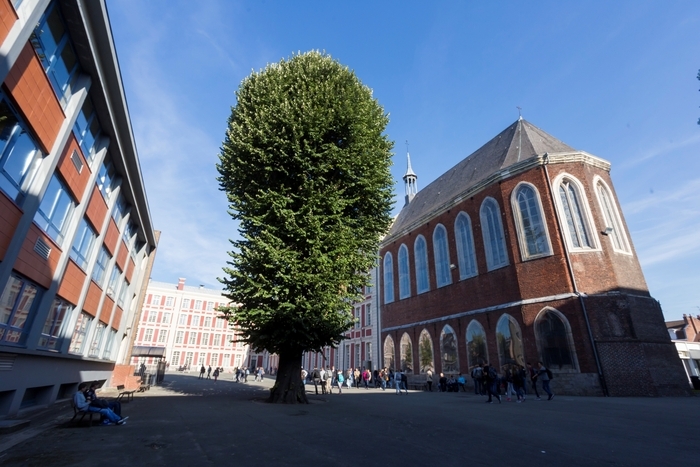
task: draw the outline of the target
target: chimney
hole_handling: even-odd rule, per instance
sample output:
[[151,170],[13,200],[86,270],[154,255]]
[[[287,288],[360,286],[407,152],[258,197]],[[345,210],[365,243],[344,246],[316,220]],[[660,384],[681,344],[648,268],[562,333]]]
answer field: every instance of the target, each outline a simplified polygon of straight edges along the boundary
[[187,279],[183,278],[179,278],[178,284],[177,286],[177,290],[182,290],[184,289],[185,281]]

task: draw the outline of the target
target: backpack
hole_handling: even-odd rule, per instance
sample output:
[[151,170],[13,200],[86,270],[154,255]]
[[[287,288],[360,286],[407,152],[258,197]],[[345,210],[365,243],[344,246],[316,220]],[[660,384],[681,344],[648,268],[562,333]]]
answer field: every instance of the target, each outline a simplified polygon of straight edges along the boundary
[[553,379],[553,374],[549,368],[546,368],[546,372],[547,376],[550,380]]
[[482,379],[483,375],[483,370],[481,367],[477,367],[475,368],[474,368],[471,375],[473,379],[478,380]]
[[338,372],[337,381],[342,384],[344,382],[344,378],[342,374]]
[[489,367],[488,372],[488,376],[489,380],[493,382],[498,380],[498,375],[496,372],[495,368],[491,367]]

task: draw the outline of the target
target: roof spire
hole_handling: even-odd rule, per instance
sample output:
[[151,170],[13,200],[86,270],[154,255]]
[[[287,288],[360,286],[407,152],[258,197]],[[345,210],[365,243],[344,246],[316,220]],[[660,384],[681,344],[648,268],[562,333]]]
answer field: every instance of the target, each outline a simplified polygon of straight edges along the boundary
[[403,177],[405,184],[405,205],[408,205],[417,193],[417,175],[413,171],[411,164],[410,157],[408,150],[408,141],[406,141],[407,155],[407,168],[406,172]]
[[519,119],[518,119],[519,121],[522,120],[522,116],[521,112],[522,108],[520,106],[516,106],[516,107],[518,110],[519,115]]

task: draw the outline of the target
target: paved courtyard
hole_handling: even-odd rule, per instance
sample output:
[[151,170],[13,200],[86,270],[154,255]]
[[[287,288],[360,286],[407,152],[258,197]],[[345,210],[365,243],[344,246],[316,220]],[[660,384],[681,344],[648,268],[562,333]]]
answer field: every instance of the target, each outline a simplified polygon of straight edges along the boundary
[[631,398],[592,398],[557,396],[551,401],[529,399],[524,403],[484,404],[485,398],[467,393],[434,393],[414,392],[398,396],[391,390],[346,389],[342,395],[310,396],[311,404],[292,406],[271,405],[261,402],[272,382],[237,384],[226,373],[224,381],[198,380],[196,375],[168,374],[162,387],[154,388],[123,405],[123,414],[131,416],[125,426],[68,426],[72,411],[66,404],[41,422],[33,421],[31,431],[0,435],[0,466],[160,465],[179,466],[221,465],[279,466],[316,465],[419,465],[580,466],[603,465],[697,465],[700,454],[700,397],[651,399]]

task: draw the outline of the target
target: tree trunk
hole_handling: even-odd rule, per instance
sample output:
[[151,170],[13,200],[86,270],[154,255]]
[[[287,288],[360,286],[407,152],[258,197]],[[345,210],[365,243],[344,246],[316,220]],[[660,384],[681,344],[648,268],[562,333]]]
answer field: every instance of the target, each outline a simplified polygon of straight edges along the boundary
[[279,357],[280,357],[278,370],[275,385],[271,388],[271,392],[267,402],[275,403],[298,404],[308,404],[308,400],[305,391],[304,385],[301,379],[301,368],[302,352],[287,351],[289,352],[280,352]]

